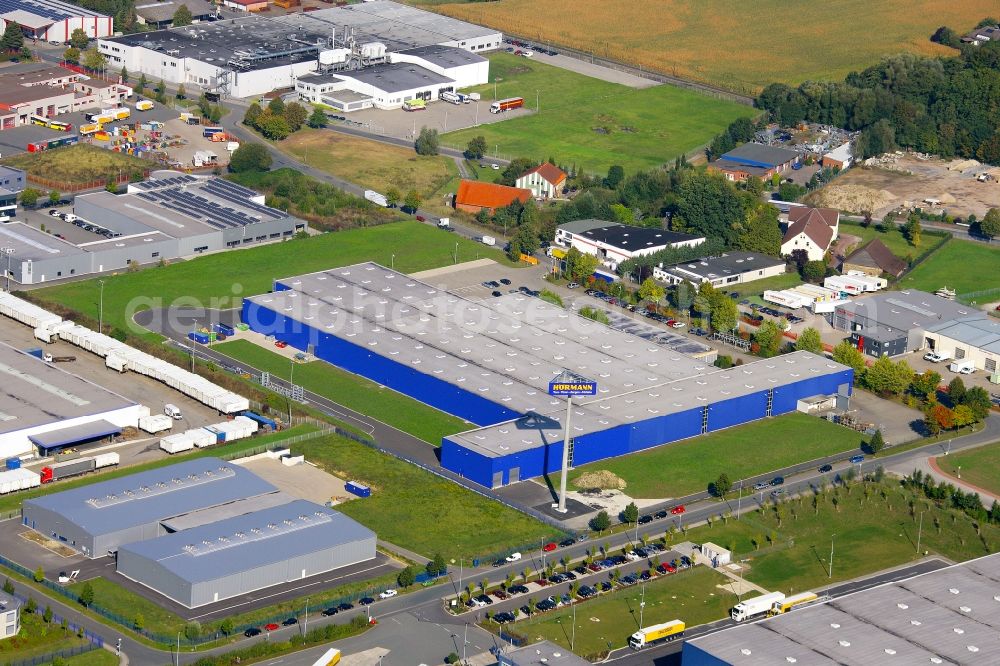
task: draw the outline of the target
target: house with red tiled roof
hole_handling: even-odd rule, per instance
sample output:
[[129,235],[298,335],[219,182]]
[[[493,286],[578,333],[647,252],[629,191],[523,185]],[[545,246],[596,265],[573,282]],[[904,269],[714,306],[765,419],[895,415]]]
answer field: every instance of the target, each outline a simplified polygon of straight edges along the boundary
[[495,209],[510,205],[513,201],[527,202],[532,196],[531,190],[527,189],[500,185],[478,181],[462,180],[455,197],[455,209],[475,214],[482,210],[492,213]]
[[839,232],[839,210],[826,208],[794,207],[789,210],[787,227],[781,245],[781,252],[783,256],[790,255],[797,250],[802,250],[806,251],[809,261],[821,261]]
[[534,197],[544,199],[552,198],[559,194],[567,181],[567,174],[553,164],[546,162],[530,170],[518,178],[515,183],[517,187],[531,190]]

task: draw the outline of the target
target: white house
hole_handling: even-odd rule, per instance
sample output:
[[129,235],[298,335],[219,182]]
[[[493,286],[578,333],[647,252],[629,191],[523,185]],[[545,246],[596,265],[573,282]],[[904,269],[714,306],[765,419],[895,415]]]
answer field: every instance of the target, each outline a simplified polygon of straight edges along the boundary
[[704,242],[703,237],[669,231],[658,228],[635,227],[599,220],[589,219],[570,222],[559,226],[556,231],[555,243],[564,248],[575,248],[583,253],[597,256],[602,265],[613,270],[623,261],[634,257],[652,254],[670,247],[694,247]]
[[839,232],[839,210],[823,208],[794,207],[789,210],[787,227],[781,245],[781,255],[787,256],[798,250],[804,250],[810,261],[821,261]]
[[716,257],[708,257],[671,265],[653,267],[653,278],[674,286],[685,281],[697,285],[707,282],[716,287],[724,287],[783,274],[786,270],[785,260],[765,255],[739,251],[731,251]]
[[518,178],[515,183],[517,187],[531,190],[535,198],[544,199],[549,199],[558,195],[564,186],[567,179],[567,174],[557,167],[547,162],[530,170]]

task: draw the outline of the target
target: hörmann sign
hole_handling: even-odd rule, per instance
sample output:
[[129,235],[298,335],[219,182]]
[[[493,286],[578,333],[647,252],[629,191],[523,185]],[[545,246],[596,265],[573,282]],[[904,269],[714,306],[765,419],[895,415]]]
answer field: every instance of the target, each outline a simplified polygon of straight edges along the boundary
[[555,396],[568,396],[591,395],[596,395],[597,391],[597,386],[596,382],[569,382],[555,381],[549,383],[549,394]]

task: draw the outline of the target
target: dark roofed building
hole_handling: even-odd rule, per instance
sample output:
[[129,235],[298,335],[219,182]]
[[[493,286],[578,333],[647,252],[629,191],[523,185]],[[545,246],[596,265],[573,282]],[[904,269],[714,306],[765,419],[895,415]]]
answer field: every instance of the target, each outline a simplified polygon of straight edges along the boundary
[[739,251],[731,251],[716,257],[708,257],[666,266],[658,266],[653,268],[653,278],[674,285],[687,281],[697,285],[707,282],[717,287],[739,284],[783,274],[787,271],[785,260],[765,255]]
[[863,247],[854,251],[843,261],[842,272],[855,271],[862,272],[873,277],[879,277],[884,273],[896,277],[900,276],[907,266],[906,262],[893,254],[881,240],[876,238]]
[[766,180],[776,173],[781,173],[792,167],[799,159],[799,153],[783,148],[753,143],[746,143],[728,152],[709,164],[709,169],[724,174],[728,180],[741,182],[750,177],[757,177]]
[[782,240],[781,255],[787,256],[798,250],[802,250],[806,252],[810,261],[817,261],[822,260],[833,240],[837,237],[839,229],[839,211],[827,208],[794,207],[789,210],[787,227]]
[[597,256],[606,267],[613,269],[621,262],[637,256],[652,254],[670,247],[694,247],[704,242],[704,237],[670,231],[659,228],[639,227],[591,219],[571,222],[560,225],[557,229],[555,239],[556,244],[566,248],[576,247],[580,252]]

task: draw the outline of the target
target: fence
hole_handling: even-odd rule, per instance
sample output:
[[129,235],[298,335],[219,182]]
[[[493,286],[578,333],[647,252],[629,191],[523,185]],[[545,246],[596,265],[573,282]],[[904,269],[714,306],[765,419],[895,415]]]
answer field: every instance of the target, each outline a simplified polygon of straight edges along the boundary
[[49,664],[58,658],[67,658],[76,656],[101,648],[93,643],[88,644],[74,648],[60,650],[43,655],[36,656],[26,660],[14,661],[7,661],[3,662],[4,666],[34,666],[42,664]]
[[[88,641],[86,645],[69,648],[34,657],[30,659],[13,662],[2,662],[7,666],[32,666],[52,662],[54,658],[75,656],[96,649],[102,648],[105,640],[100,636],[89,631],[80,626],[65,619],[57,613],[53,612],[49,624],[54,627],[59,626],[66,622],[67,631],[81,636]],[[21,602],[21,612],[24,613],[28,598],[14,592],[13,596]],[[35,612],[41,614],[44,606],[40,605]]]
[[990,288],[992,289],[981,290],[967,293],[956,296],[956,300],[967,305],[975,305],[981,302],[989,302],[1000,299],[1000,288]]

